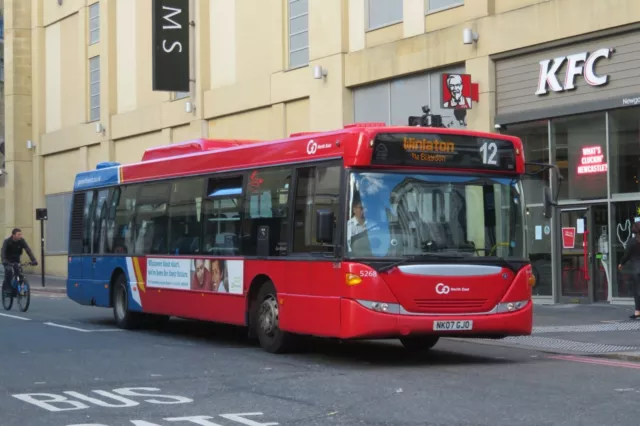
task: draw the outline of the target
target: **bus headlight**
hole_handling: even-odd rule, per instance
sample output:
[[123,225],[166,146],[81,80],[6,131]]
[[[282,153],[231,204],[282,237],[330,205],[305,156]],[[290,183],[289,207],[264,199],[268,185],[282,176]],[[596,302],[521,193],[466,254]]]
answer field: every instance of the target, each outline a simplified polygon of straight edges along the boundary
[[507,302],[498,304],[497,309],[497,313],[509,313],[518,311],[525,307],[529,302],[527,299],[523,301]]

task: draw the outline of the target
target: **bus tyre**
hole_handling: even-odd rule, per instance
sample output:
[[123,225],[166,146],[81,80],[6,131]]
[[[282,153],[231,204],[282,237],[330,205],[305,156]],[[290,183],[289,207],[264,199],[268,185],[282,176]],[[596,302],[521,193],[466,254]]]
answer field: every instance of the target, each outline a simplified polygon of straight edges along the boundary
[[404,347],[408,350],[415,353],[422,353],[427,352],[435,346],[439,339],[439,336],[414,336],[410,337],[405,337],[399,338]]
[[292,349],[294,337],[292,334],[282,331],[279,327],[279,308],[277,300],[277,295],[275,287],[271,281],[266,281],[261,287],[253,304],[252,311],[252,325],[262,348],[270,353],[283,353]]
[[115,281],[113,292],[113,306],[114,318],[117,326],[124,329],[132,329],[140,325],[141,316],[139,313],[131,312],[128,307],[128,288],[126,279],[124,274],[120,274]]

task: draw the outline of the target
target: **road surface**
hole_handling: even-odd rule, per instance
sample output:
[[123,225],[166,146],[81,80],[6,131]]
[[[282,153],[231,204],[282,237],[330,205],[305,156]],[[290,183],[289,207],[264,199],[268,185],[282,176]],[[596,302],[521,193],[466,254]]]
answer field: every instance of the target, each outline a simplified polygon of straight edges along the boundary
[[566,356],[457,341],[441,341],[429,356],[419,358],[410,356],[396,341],[347,343],[316,341],[306,351],[289,355],[270,355],[245,338],[237,328],[173,319],[164,330],[120,331],[113,326],[111,310],[78,306],[61,295],[34,295],[28,313],[0,310],[0,359],[6,363],[0,373],[0,426],[73,426],[264,425],[475,425],[636,425],[640,394],[640,364],[586,357]]

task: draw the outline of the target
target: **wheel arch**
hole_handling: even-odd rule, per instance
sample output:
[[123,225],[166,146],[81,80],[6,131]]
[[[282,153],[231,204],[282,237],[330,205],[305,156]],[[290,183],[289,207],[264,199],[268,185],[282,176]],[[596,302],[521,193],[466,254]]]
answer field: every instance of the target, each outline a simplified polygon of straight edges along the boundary
[[125,279],[127,278],[126,275],[125,271],[120,267],[116,267],[112,272],[109,284],[109,307],[113,307],[114,287],[116,280],[121,274],[125,275]]
[[262,286],[263,285],[268,282],[271,282],[276,289],[277,292],[277,288],[276,285],[273,281],[268,275],[264,274],[258,274],[252,279],[247,295],[246,299],[245,314],[245,323],[249,330],[249,336],[252,338],[256,337],[256,335],[251,322],[251,308]]

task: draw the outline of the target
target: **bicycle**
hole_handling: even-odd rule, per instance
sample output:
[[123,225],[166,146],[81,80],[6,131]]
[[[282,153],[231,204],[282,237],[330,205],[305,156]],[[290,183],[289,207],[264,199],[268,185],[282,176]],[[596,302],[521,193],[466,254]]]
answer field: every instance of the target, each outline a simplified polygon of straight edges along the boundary
[[8,296],[2,291],[2,302],[5,310],[12,310],[14,296],[16,298],[21,311],[25,313],[28,309],[30,304],[30,286],[26,278],[23,273],[23,267],[31,265],[31,262],[12,264],[13,270],[13,275],[11,287],[12,291],[11,295]]

